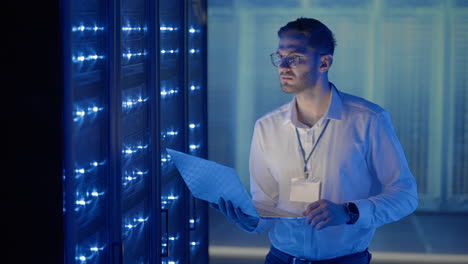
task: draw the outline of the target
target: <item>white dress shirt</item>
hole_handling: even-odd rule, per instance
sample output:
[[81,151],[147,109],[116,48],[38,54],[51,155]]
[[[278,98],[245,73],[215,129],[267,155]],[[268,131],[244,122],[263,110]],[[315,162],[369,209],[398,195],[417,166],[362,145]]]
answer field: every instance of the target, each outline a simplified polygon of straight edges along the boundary
[[297,127],[307,156],[308,155],[325,125],[328,119],[329,123],[307,165],[310,176],[321,180],[320,198],[329,200],[335,203],[355,202],[360,214],[358,221],[352,225],[329,226],[319,231],[306,224],[305,219],[291,220],[261,220],[255,229],[242,228],[249,232],[262,232],[270,228],[269,237],[272,245],[278,249],[291,255],[312,260],[328,259],[362,251],[368,248],[377,227],[398,220],[414,211],[418,204],[417,188],[415,180],[408,166],[403,150],[395,133],[389,114],[381,107],[363,99],[339,91],[332,85],[329,108],[325,115],[311,128],[297,121],[296,98],[256,121],[252,142],[250,157],[250,182],[253,199],[269,203],[283,209],[301,214],[307,204],[289,201],[291,178],[304,176],[304,162],[295,130]]

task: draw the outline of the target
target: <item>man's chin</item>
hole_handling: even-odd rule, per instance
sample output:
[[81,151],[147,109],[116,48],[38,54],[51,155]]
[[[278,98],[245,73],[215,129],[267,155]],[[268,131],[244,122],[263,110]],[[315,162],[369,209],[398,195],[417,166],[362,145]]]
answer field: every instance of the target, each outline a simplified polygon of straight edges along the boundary
[[281,84],[281,88],[283,91],[284,92],[288,94],[293,94],[297,92],[296,88],[294,86],[286,84]]

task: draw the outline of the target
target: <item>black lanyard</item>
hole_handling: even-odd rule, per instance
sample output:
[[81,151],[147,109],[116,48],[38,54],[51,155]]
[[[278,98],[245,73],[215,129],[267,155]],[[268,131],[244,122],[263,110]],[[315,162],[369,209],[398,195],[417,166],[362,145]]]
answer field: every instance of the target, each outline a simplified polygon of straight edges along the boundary
[[302,144],[299,133],[297,127],[295,129],[301,151],[302,157],[303,155],[304,165],[304,173],[308,174],[307,173],[307,164],[316,148],[329,123],[330,119],[327,119],[327,121],[317,140],[314,145],[310,153],[306,159],[305,151]]

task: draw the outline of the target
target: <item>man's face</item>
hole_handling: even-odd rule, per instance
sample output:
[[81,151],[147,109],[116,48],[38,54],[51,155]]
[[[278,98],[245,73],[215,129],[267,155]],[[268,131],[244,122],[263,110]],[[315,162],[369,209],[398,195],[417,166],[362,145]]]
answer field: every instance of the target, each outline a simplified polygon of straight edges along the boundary
[[[292,94],[296,94],[310,87],[315,85],[319,77],[319,73],[318,69],[320,64],[320,56],[311,48],[307,46],[307,42],[305,39],[297,38],[293,36],[287,36],[280,39],[277,54],[282,58],[288,57],[294,60],[283,60],[278,67],[278,72],[279,74],[281,87],[284,92]],[[290,65],[289,61],[293,61],[297,62],[296,65]]]

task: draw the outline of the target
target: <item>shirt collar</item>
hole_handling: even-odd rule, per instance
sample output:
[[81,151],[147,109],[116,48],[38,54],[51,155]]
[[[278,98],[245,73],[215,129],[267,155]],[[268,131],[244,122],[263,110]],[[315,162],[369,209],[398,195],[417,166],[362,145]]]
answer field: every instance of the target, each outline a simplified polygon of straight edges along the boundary
[[[342,99],[340,93],[337,89],[334,84],[330,83],[331,85],[331,101],[327,110],[324,116],[318,121],[319,127],[328,119],[341,120],[342,108]],[[305,125],[298,121],[297,117],[296,98],[295,96],[292,101],[288,105],[287,112],[285,118],[284,124],[291,123],[296,127],[303,128],[307,127]]]

